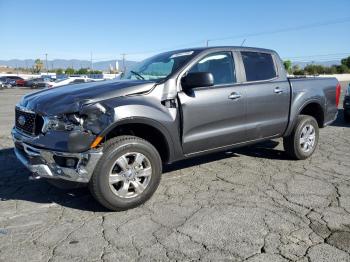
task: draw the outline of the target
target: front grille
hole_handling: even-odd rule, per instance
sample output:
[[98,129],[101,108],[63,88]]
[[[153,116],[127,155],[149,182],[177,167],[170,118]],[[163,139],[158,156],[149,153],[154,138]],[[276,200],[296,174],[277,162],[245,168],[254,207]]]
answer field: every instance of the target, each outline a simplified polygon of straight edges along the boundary
[[16,128],[27,134],[31,135],[35,135],[39,134],[43,124],[43,120],[42,117],[34,113],[35,112],[24,111],[17,107],[16,106],[15,117],[15,124]]

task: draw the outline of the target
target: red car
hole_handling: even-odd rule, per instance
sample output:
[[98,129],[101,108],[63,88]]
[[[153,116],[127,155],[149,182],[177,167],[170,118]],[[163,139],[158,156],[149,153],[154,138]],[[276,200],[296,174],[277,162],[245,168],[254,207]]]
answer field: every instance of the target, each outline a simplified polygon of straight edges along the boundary
[[16,85],[19,86],[23,86],[21,87],[25,86],[26,81],[23,79],[19,79],[17,80],[16,81]]

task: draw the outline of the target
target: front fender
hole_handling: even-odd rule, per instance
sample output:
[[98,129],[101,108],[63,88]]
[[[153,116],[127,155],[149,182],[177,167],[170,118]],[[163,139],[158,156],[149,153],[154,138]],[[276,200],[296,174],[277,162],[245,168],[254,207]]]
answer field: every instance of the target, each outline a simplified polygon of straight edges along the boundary
[[[99,135],[103,137],[119,126],[127,124],[142,124],[147,125],[156,129],[164,136],[169,152],[169,158],[170,162],[175,161],[182,154],[182,150],[180,142],[179,123],[179,116],[177,108],[168,108],[162,105],[159,100],[157,100],[151,97],[143,96],[134,96],[132,97],[125,97],[114,102],[116,103],[114,109],[114,121],[107,126]],[[109,104],[110,108],[113,105]]]

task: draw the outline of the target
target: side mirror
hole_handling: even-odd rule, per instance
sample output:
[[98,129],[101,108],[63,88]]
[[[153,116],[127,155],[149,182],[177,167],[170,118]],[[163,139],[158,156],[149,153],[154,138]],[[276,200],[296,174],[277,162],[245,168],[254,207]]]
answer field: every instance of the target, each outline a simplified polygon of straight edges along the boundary
[[183,77],[181,82],[183,90],[189,90],[196,87],[204,87],[213,86],[214,84],[214,78],[212,74],[207,72],[198,72],[194,73],[189,73],[184,77]]

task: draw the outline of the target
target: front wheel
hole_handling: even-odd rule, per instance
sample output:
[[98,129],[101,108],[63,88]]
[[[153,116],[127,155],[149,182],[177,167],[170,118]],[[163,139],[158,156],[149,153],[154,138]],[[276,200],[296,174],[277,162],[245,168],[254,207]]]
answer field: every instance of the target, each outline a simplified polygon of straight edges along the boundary
[[292,132],[288,137],[284,137],[283,140],[284,148],[288,155],[294,159],[301,160],[305,159],[311,156],[315,150],[317,146],[319,137],[319,131],[318,124],[314,117],[306,115],[300,115],[297,119],[296,123]]
[[104,144],[104,151],[103,155],[96,166],[95,170],[90,182],[90,190],[97,201],[110,210],[118,211],[130,209],[140,205],[147,201],[153,194],[156,190],[160,182],[162,170],[162,163],[158,152],[152,144],[138,137],[132,136],[121,136],[110,140]]

